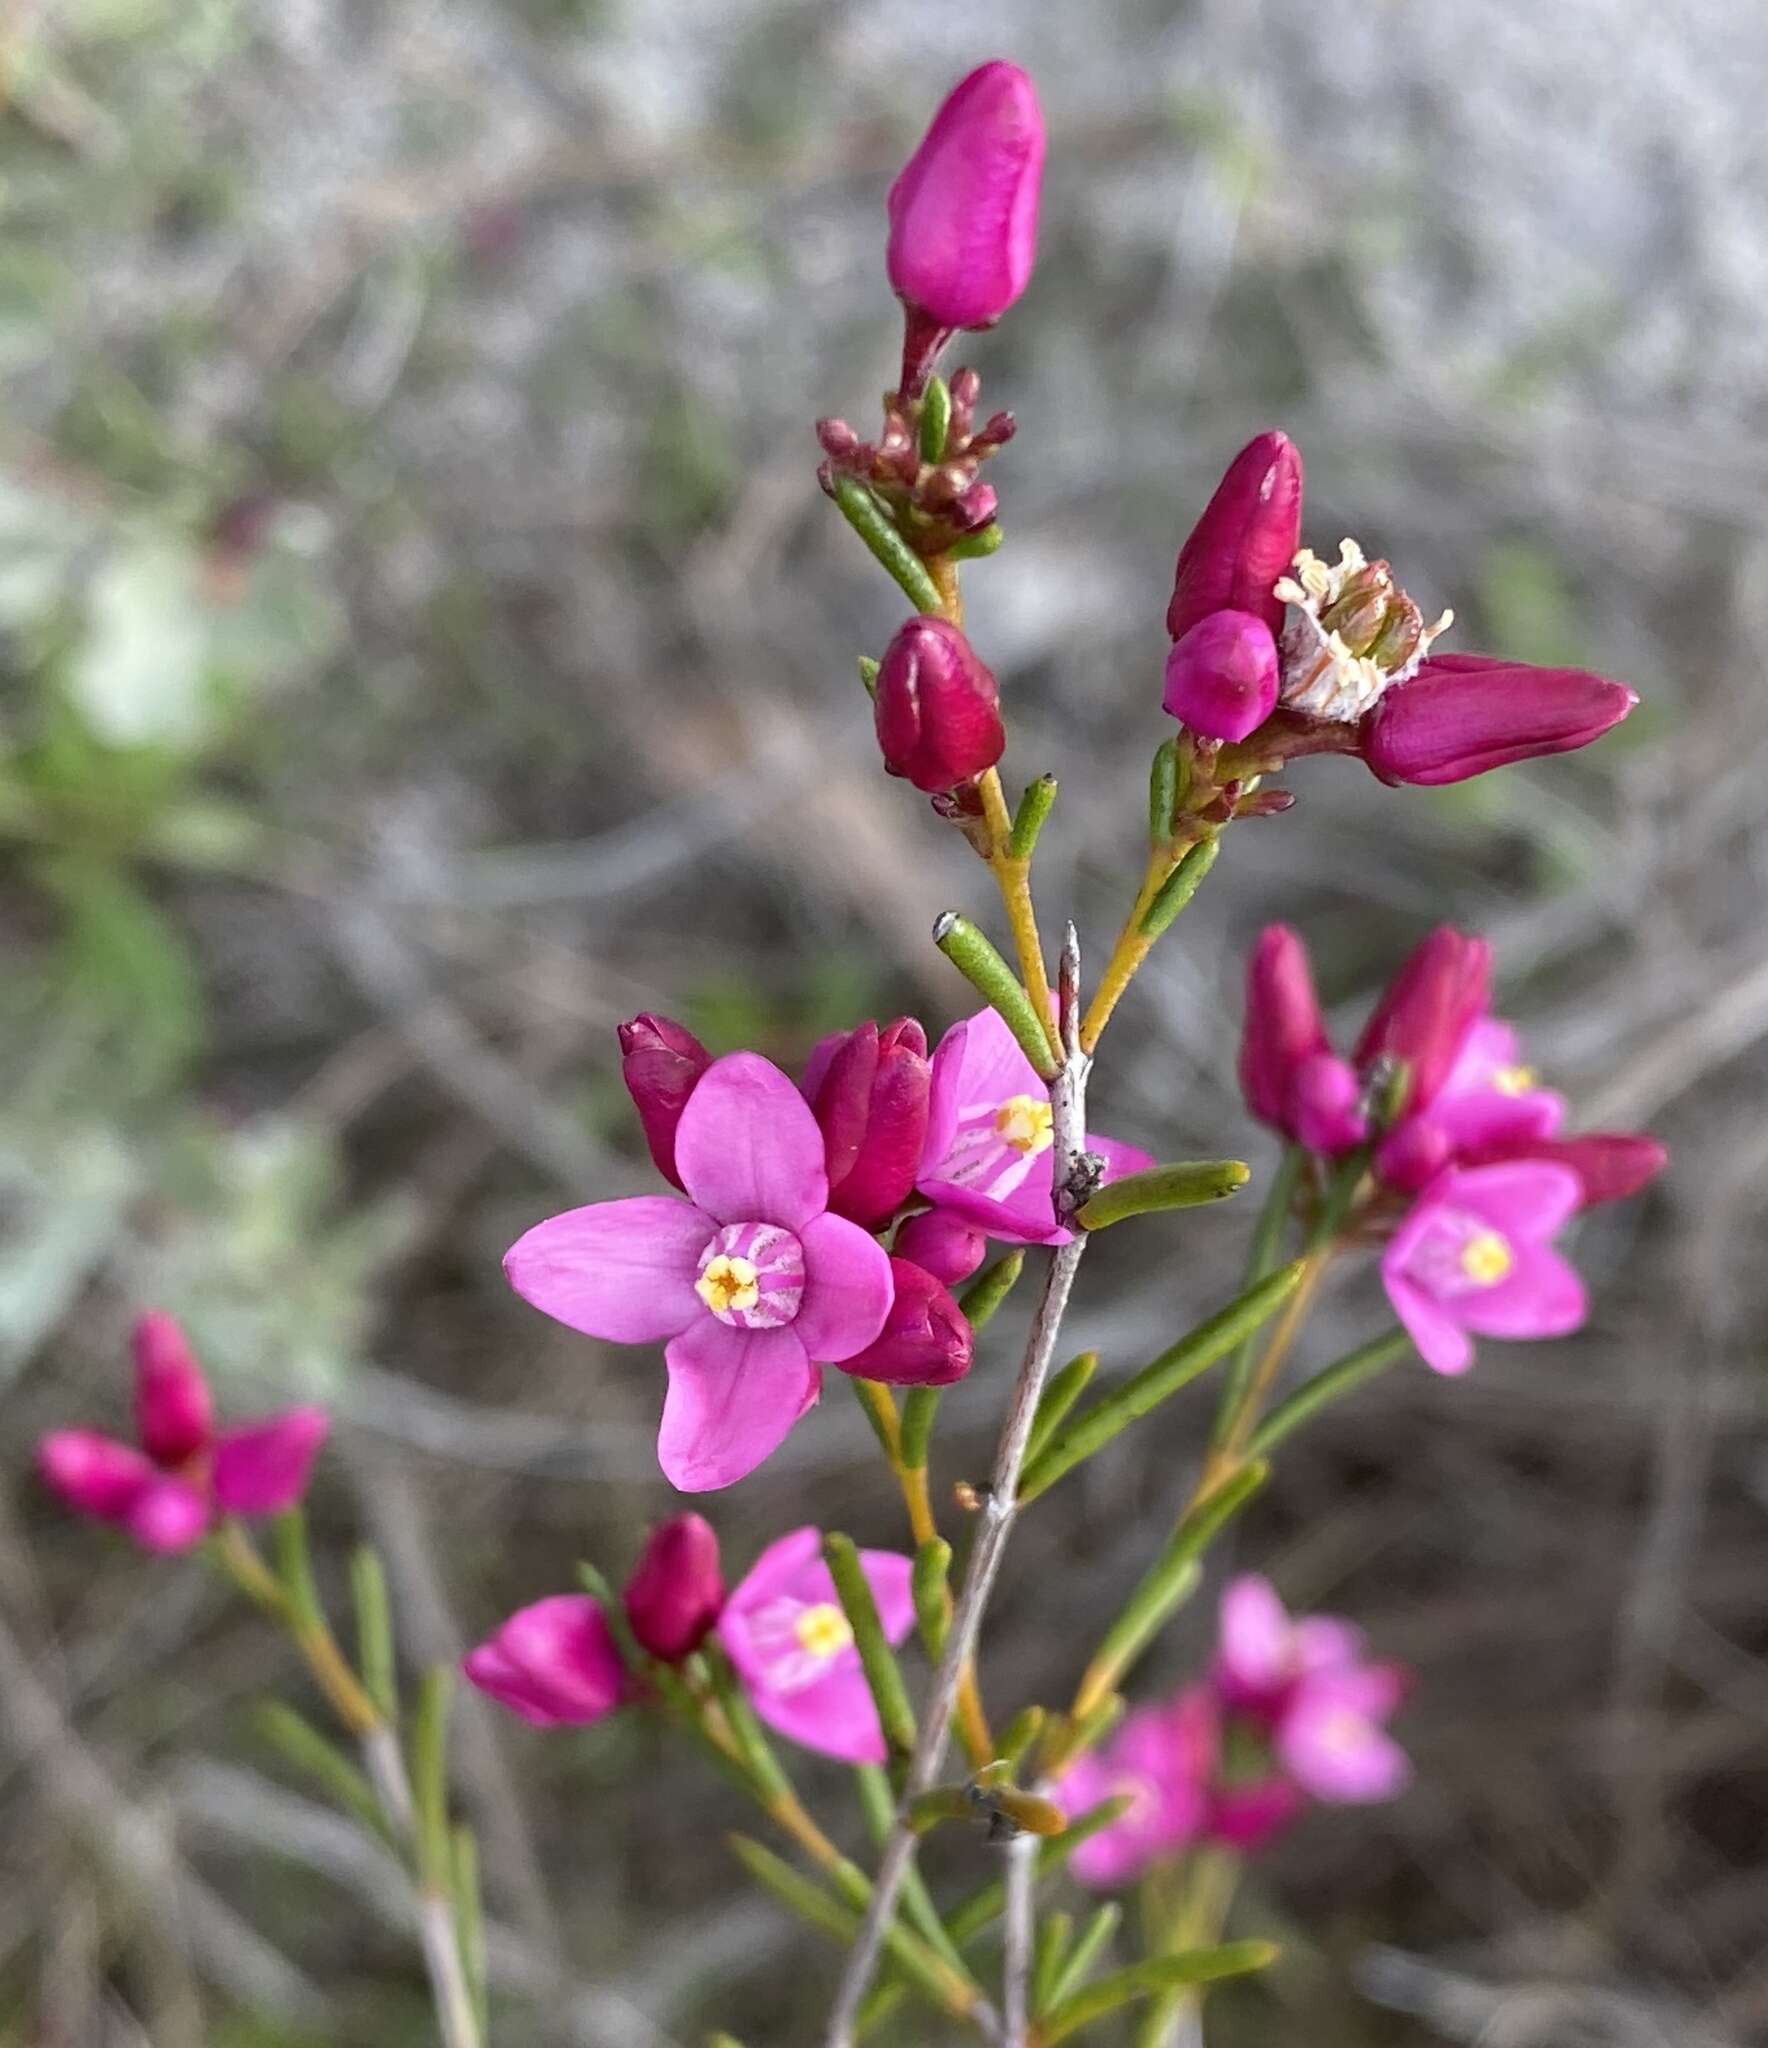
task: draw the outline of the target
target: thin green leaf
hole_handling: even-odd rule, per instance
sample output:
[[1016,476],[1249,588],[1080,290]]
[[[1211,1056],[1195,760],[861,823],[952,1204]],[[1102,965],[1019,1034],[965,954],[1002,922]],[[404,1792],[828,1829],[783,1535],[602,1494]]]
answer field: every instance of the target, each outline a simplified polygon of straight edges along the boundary
[[1056,777],[1046,773],[1029,784],[1024,791],[1013,820],[1008,852],[1013,861],[1028,862],[1032,859],[1038,838],[1056,800],[1058,785]]
[[381,1837],[392,1840],[385,1815],[366,1775],[294,1709],[277,1700],[262,1704],[254,1718],[262,1736],[341,1807]]
[[1174,1611],[1193,1594],[1202,1574],[1199,1559],[1223,1526],[1247,1504],[1268,1478],[1269,1468],[1261,1463],[1241,1467],[1186,1515],[1105,1636],[1088,1669],[1090,1691],[1115,1690],[1127,1670]]
[[1264,1322],[1300,1283],[1306,1264],[1299,1260],[1260,1281],[1097,1403],[1059,1434],[1026,1472],[1019,1491],[1022,1505],[1035,1498],[1077,1464],[1090,1457],[1128,1426],[1195,1379]]
[[451,1831],[451,1889],[455,1918],[457,1946],[469,1992],[483,2034],[488,2034],[488,1984],[481,1876],[477,1843],[473,1830],[462,1823]]
[[949,387],[944,379],[936,375],[929,378],[921,400],[918,424],[919,451],[923,462],[936,465],[943,459],[948,437],[951,414],[951,401]]
[[385,1573],[377,1553],[365,1544],[353,1553],[350,1568],[353,1604],[356,1617],[359,1667],[366,1692],[384,1718],[396,1723],[398,1716],[396,1657]]
[[971,920],[956,911],[945,911],[933,925],[934,942],[992,1008],[996,1010],[1037,1073],[1046,1081],[1053,1080],[1056,1069],[1048,1035],[1022,985],[995,946]]
[[988,1325],[1005,1301],[1023,1270],[1025,1255],[1022,1250],[1017,1250],[988,1265],[970,1284],[959,1298],[959,1308],[978,1334]]
[[[1284,1234],[1307,1153],[1294,1145],[1284,1147],[1260,1212],[1249,1247],[1244,1282],[1248,1289],[1264,1279],[1277,1267]],[[1255,1329],[1240,1342],[1224,1378],[1211,1438],[1213,1448],[1227,1444],[1253,1371],[1257,1353]]]
[[949,1577],[952,1555],[950,1543],[936,1537],[921,1545],[914,1558],[911,1586],[919,1630],[930,1660],[936,1664],[942,1653],[950,1618]]
[[291,1617],[298,1628],[307,1631],[317,1630],[324,1627],[323,1613],[312,1570],[303,1511],[296,1506],[278,1515],[272,1524],[272,1542],[278,1580],[288,1601]]
[[898,1759],[905,1760],[913,1753],[916,1737],[914,1713],[895,1656],[884,1634],[873,1594],[851,1537],[833,1531],[823,1538],[823,1558],[829,1569],[878,1713],[887,1748]]
[[1077,1992],[1110,1942],[1122,1917],[1122,1908],[1115,1902],[1107,1902],[1094,1912],[1066,1955],[1041,2011],[1059,2006]]
[[1157,748],[1151,764],[1149,790],[1149,839],[1151,847],[1166,846],[1171,840],[1180,779],[1180,769],[1177,738],[1168,738]]
[[935,1387],[919,1386],[908,1390],[904,1400],[901,1421],[900,1460],[905,1469],[918,1470],[927,1464],[931,1434],[938,1410],[941,1390]]
[[1268,1414],[1247,1445],[1250,1455],[1266,1459],[1286,1437],[1324,1408],[1386,1371],[1413,1352],[1413,1340],[1402,1329],[1379,1336],[1315,1373]]
[[850,526],[919,612],[938,615],[943,609],[938,590],[920,557],[906,543],[878,498],[858,478],[838,473],[832,479],[830,495]]
[[1001,1760],[1015,1771],[1041,1734],[1046,1720],[1045,1709],[1035,1704],[1029,1704],[1016,1714],[998,1739]]
[[1212,836],[1192,846],[1165,882],[1142,918],[1140,932],[1145,939],[1152,941],[1160,937],[1192,899],[1218,858],[1221,844],[1219,837]]
[[1124,1176],[1105,1185],[1082,1206],[1077,1217],[1083,1228],[1094,1231],[1137,1215],[1211,1205],[1237,1194],[1252,1176],[1244,1161],[1221,1160],[1171,1163]]
[[447,1732],[452,1693],[452,1674],[446,1666],[433,1666],[422,1674],[410,1738],[410,1766],[420,1874],[427,1891],[445,1893],[450,1871],[447,1799]]
[[1264,1969],[1278,1953],[1271,1943],[1244,1940],[1174,1956],[1157,1956],[1116,1972],[1074,1995],[1046,2016],[1039,2030],[1040,2048],[1051,2048],[1070,2035],[1138,2000],[1178,1986],[1206,1984]]
[[1061,1425],[1097,1370],[1100,1354],[1090,1351],[1081,1353],[1051,1377],[1040,1400],[1027,1446],[1027,1463],[1033,1465]]
[[[903,1879],[902,1892],[903,1905],[916,1930],[958,1975],[968,1976],[967,1966],[952,1942],[917,1864],[911,1862]],[[895,1799],[884,1771],[876,1765],[860,1765],[855,1768],[856,1784],[868,1830],[876,1847],[883,1847],[895,1817]]]
[[953,562],[983,559],[998,551],[1004,541],[1004,531],[997,522],[991,522],[987,527],[961,537],[945,550],[946,560]]
[[1032,2011],[1041,2014],[1052,2002],[1052,1989],[1060,1974],[1073,1930],[1072,1915],[1058,1911],[1049,1914],[1038,1931],[1032,1973]]

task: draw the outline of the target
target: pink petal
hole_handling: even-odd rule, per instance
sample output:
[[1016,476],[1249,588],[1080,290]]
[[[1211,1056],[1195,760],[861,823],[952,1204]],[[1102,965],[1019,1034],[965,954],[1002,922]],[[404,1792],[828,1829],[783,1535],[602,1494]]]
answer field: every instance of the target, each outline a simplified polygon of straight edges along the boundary
[[850,1665],[844,1657],[826,1676],[799,1690],[783,1694],[763,1687],[752,1691],[752,1702],[759,1717],[779,1733],[809,1749],[851,1764],[880,1764],[886,1761],[887,1749],[872,1696],[856,1657]]
[[1465,1295],[1456,1306],[1466,1328],[1483,1335],[1516,1340],[1542,1339],[1566,1335],[1582,1326],[1588,1315],[1587,1293],[1577,1272],[1558,1254],[1545,1246],[1525,1244],[1515,1247],[1515,1263],[1508,1275],[1494,1286]]
[[127,1517],[126,1524],[129,1534],[140,1547],[158,1555],[172,1555],[186,1552],[203,1539],[210,1522],[210,1506],[194,1488],[177,1479],[157,1477],[140,1493]]
[[924,1269],[949,1288],[969,1278],[981,1266],[987,1250],[986,1234],[949,1210],[934,1208],[909,1219],[899,1229],[894,1240],[894,1254]]
[[1402,1789],[1410,1777],[1410,1763],[1396,1743],[1348,1697],[1340,1696],[1328,1680],[1301,1693],[1277,1733],[1277,1749],[1287,1771],[1314,1797],[1328,1803],[1369,1803],[1390,1799]]
[[917,1190],[941,1209],[997,1240],[1021,1245],[1066,1243],[1069,1233],[1054,1221],[1051,1185],[1035,1175],[1020,1184],[1007,1198],[998,1200],[971,1189],[924,1177]]
[[1131,1174],[1148,1170],[1157,1163],[1154,1156],[1134,1145],[1089,1132],[1085,1139],[1085,1148],[1100,1155],[1106,1161],[1102,1185]]
[[813,1526],[805,1526],[786,1534],[767,1547],[730,1595],[724,1611],[731,1628],[721,1621],[720,1633],[739,1671],[748,1677],[746,1639],[736,1627],[743,1616],[788,1591],[803,1572],[820,1563],[821,1533]]
[[213,1429],[213,1405],[209,1387],[178,1323],[169,1315],[152,1311],[138,1318],[131,1337],[135,1369],[134,1405],[138,1440],[151,1459],[165,1467],[179,1467],[209,1444]]
[[699,1492],[727,1486],[751,1472],[772,1453],[820,1394],[820,1377],[793,1325],[743,1331],[706,1314],[670,1342],[666,1351],[669,1380],[658,1444],[659,1462],[666,1478],[682,1492]]
[[217,1505],[227,1514],[250,1516],[278,1514],[296,1504],[307,1487],[312,1464],[329,1431],[329,1418],[322,1408],[306,1407],[267,1417],[223,1432],[216,1442],[212,1486]]
[[692,1204],[667,1196],[647,1196],[590,1205],[552,1217],[528,1230],[504,1256],[504,1270],[512,1288],[531,1305],[575,1331],[614,1342],[647,1343],[675,1335],[703,1312],[694,1288],[700,1257],[718,1229],[715,1222]]
[[462,1672],[476,1688],[535,1727],[548,1728],[564,1725],[564,1717],[554,1711],[544,1694],[521,1674],[493,1642],[478,1646],[462,1660]]
[[715,1061],[695,1087],[676,1129],[675,1162],[685,1187],[695,1203],[719,1224],[764,1221],[798,1232],[826,1208],[828,1194],[822,1134],[804,1097],[781,1070],[759,1055],[742,1051]]
[[112,1522],[123,1521],[156,1475],[154,1465],[135,1448],[92,1431],[66,1429],[43,1438],[36,1458],[41,1479],[75,1512]]
[[1234,1579],[1222,1594],[1219,1618],[1219,1653],[1225,1672],[1241,1689],[1253,1694],[1276,1690],[1288,1681],[1292,1644],[1292,1627],[1286,1608],[1268,1580],[1251,1574]]
[[1433,1188],[1432,1195],[1483,1218],[1508,1240],[1543,1241],[1554,1235],[1582,1204],[1582,1184],[1571,1168],[1530,1159],[1449,1171]]
[[903,1641],[915,1623],[912,1590],[912,1559],[896,1552],[867,1549],[858,1552],[862,1572],[871,1590],[885,1637],[893,1646]]
[[603,1717],[621,1703],[626,1684],[625,1666],[599,1603],[585,1595],[561,1595],[544,1599],[518,1611],[487,1641],[463,1659],[463,1672],[473,1684],[537,1726],[585,1725]]
[[858,1225],[831,1213],[817,1217],[799,1235],[806,1267],[805,1291],[799,1313],[791,1327],[811,1359],[820,1363],[839,1363],[866,1349],[880,1335],[890,1311],[894,1290],[890,1259],[881,1246]]
[[989,1007],[950,1028],[934,1052],[928,1129],[922,1155],[922,1181],[932,1178],[951,1147],[961,1106],[976,1103],[998,1103],[1020,1094],[1047,1100],[1048,1086],[1038,1076],[998,1013]]
[[1473,1363],[1473,1346],[1464,1328],[1438,1305],[1435,1298],[1407,1278],[1395,1254],[1401,1239],[1396,1238],[1382,1259],[1381,1274],[1391,1306],[1427,1364],[1433,1371],[1454,1377],[1466,1371]]

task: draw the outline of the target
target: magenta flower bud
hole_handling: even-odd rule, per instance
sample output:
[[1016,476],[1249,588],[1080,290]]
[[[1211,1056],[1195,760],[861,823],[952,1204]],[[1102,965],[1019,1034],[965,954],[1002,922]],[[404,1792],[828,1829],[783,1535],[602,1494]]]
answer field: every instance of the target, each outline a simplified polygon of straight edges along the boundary
[[1006,748],[996,679],[958,629],[940,618],[918,616],[901,626],[890,643],[877,674],[874,707],[876,732],[888,772],[906,778],[925,793],[936,794],[973,779],[997,763]]
[[131,1338],[135,1364],[134,1404],[138,1439],[144,1451],[157,1465],[179,1467],[209,1444],[213,1431],[213,1403],[208,1385],[176,1320],[162,1312],[151,1312],[138,1318]]
[[1454,1149],[1447,1132],[1427,1117],[1405,1115],[1382,1140],[1375,1153],[1375,1168],[1385,1186],[1407,1193],[1419,1193],[1451,1159]]
[[1348,1152],[1365,1141],[1368,1122],[1361,1109],[1362,1083],[1349,1064],[1330,1053],[1317,1053],[1299,1063],[1291,1080],[1289,1112],[1296,1140],[1310,1151],[1333,1156]]
[[943,329],[983,329],[997,322],[1025,290],[1035,259],[1040,180],[1045,144],[1043,119],[1032,80],[1015,65],[997,60],[974,70],[952,90],[888,195],[889,235],[886,267],[892,288],[904,302]]
[[927,1125],[931,1069],[924,1030],[915,1020],[903,1016],[883,1030],[868,1020],[830,1048],[811,1104],[825,1140],[830,1210],[868,1228],[894,1215],[913,1188]]
[[986,1254],[987,1240],[985,1233],[949,1211],[935,1208],[907,1220],[898,1230],[893,1244],[896,1255],[922,1268],[949,1288],[970,1277],[979,1268]]
[[1420,1113],[1435,1099],[1468,1034],[1489,1003],[1491,956],[1489,943],[1443,926],[1430,933],[1404,962],[1382,996],[1357,1045],[1354,1063],[1365,1071],[1380,1056],[1404,1061],[1410,1077],[1403,1105],[1408,1113]]
[[1270,629],[1250,612],[1226,608],[1203,616],[1172,648],[1165,665],[1163,708],[1200,736],[1230,742],[1241,741],[1266,721],[1275,707],[1279,684],[1277,647]]
[[716,1623],[726,1599],[717,1538],[709,1524],[695,1513],[682,1513],[659,1527],[650,1538],[623,1592],[625,1609],[635,1637],[646,1651],[668,1663],[677,1663],[693,1653]]
[[1292,929],[1278,925],[1267,928],[1260,936],[1248,964],[1245,1009],[1238,1069],[1247,1108],[1259,1121],[1290,1136],[1299,1135],[1292,1127],[1292,1084],[1303,1063],[1331,1051],[1304,944]]
[[1517,761],[1578,749],[1592,742],[1628,715],[1639,699],[1629,687],[1581,670],[1543,668],[1466,654],[1432,656],[1413,677],[1386,691],[1360,726],[1360,750],[1374,773],[1386,783],[1433,786],[1454,783]]
[[626,1670],[601,1606],[587,1595],[559,1595],[537,1602],[514,1613],[492,1637],[469,1653],[461,1666],[470,1683],[535,1726],[584,1725],[601,1719],[620,1704],[626,1690]]
[[1178,642],[1209,614],[1228,608],[1253,615],[1274,637],[1283,624],[1285,606],[1273,593],[1275,582],[1289,571],[1299,544],[1303,482],[1301,454],[1284,434],[1273,431],[1258,435],[1235,457],[1178,556],[1174,588],[1167,615],[1168,636]]
[[1545,1138],[1505,1141],[1501,1139],[1468,1150],[1462,1162],[1470,1166],[1493,1164],[1510,1159],[1568,1166],[1579,1178],[1584,1208],[1628,1198],[1642,1191],[1664,1168],[1669,1157],[1663,1144],[1645,1134],[1593,1133],[1565,1139]]
[[624,1082],[637,1109],[648,1148],[657,1170],[678,1189],[682,1184],[674,1165],[675,1130],[689,1097],[712,1057],[690,1031],[667,1017],[644,1013],[618,1027]]
[[893,1303],[881,1335],[869,1348],[842,1362],[842,1369],[856,1377],[902,1385],[947,1385],[966,1376],[972,1361],[973,1331],[949,1291],[927,1271],[898,1256],[890,1260],[894,1285]]
[[38,1470],[45,1483],[74,1511],[109,1522],[124,1522],[156,1475],[150,1461],[134,1448],[88,1430],[63,1430],[44,1438],[38,1450]]
[[993,486],[983,482],[978,482],[955,499],[952,508],[953,519],[965,533],[976,532],[989,525],[995,518],[998,508],[998,495]]

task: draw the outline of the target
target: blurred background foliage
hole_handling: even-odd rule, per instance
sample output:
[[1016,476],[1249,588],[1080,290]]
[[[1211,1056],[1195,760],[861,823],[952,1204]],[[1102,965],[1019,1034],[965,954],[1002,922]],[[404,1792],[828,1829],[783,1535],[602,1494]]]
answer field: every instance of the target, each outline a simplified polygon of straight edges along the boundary
[[[386,1547],[413,1656],[449,1656],[588,1552],[617,1573],[668,1500],[652,1456],[655,1361],[571,1339],[506,1296],[497,1255],[538,1214],[646,1184],[611,1027],[642,1006],[791,1061],[832,1025],[913,1006],[938,1028],[962,1007],[927,923],[987,894],[964,850],[878,773],[852,657],[880,649],[901,608],[813,488],[815,414],[868,418],[892,367],[882,190],[942,90],[972,61],[1010,53],[1040,77],[1053,130],[1040,274],[1008,325],[965,348],[1022,432],[996,469],[1009,545],[968,575],[972,628],[1010,700],[1013,772],[1061,771],[1042,894],[1104,943],[1131,885],[1172,552],[1225,458],[1256,427],[1283,424],[1307,451],[1315,545],[1350,530],[1461,619],[1456,643],[1625,675],[1647,702],[1601,749],[1440,793],[1385,793],[1349,763],[1303,764],[1295,815],[1247,828],[1113,1028],[1099,1120],[1170,1155],[1248,1147],[1231,1080],[1239,963],[1260,922],[1298,923],[1348,1014],[1424,927],[1446,914],[1494,934],[1508,1007],[1586,1122],[1651,1124],[1677,1161],[1651,1197],[1582,1231],[1597,1316],[1570,1344],[1492,1348],[1465,1385],[1404,1373],[1320,1429],[1237,1540],[1296,1599],[1350,1611],[1420,1675],[1404,1729],[1420,1780],[1393,1810],[1315,1816],[1260,1870],[1244,1919],[1286,1941],[1281,1969],[1218,2007],[1219,2044],[1695,2047],[1768,2038],[1768,1632],[1761,1356],[1768,970],[1759,702],[1768,625],[1768,23],[1724,1],[1294,7],[1275,1],[914,0],[15,0],[0,22],[0,931],[0,1442],[0,2040],[55,2048],[416,2044],[430,2037],[410,1942],[376,1853],[318,1806],[253,1729],[252,1702],[293,1678],[197,1567],[148,1567],[46,1508],[28,1466],[46,1426],[120,1417],[127,1319],[149,1301],[184,1316],[231,1402],[317,1395],[341,1417],[315,1509],[335,1555],[361,1529]],[[459,1743],[463,1797],[485,1835],[505,2039],[652,2048],[725,2024],[754,2043],[811,2039],[832,1967],[720,1858],[731,1797],[635,1724],[549,1741],[468,1711]],[[1070,1683],[1102,1601],[1147,1559],[1198,1440],[1194,1411],[1129,1440],[1027,1524],[996,1613],[992,1690],[1004,1710]],[[1119,1374],[1224,1294],[1248,1219],[1224,1214],[1101,1248],[1074,1329]],[[899,1540],[859,1414],[838,1383],[781,1457],[713,1512],[733,1565],[805,1519]],[[948,1411],[945,1479],[982,1467],[1012,1319]],[[1369,1326],[1357,1292],[1324,1313],[1321,1358]],[[1200,1654],[1202,1610],[1152,1660],[1151,1687]]]

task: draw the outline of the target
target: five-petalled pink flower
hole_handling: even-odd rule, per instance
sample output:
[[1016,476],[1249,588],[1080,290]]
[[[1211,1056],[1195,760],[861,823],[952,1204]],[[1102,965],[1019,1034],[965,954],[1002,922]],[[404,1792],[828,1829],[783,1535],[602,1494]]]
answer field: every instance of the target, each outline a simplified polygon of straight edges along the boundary
[[772,1453],[820,1394],[821,1365],[849,1362],[881,1335],[894,1297],[889,1258],[865,1229],[830,1211],[823,1135],[807,1102],[786,1075],[757,1053],[738,1052],[713,1062],[695,1083],[673,1131],[673,1164],[686,1198],[644,1196],[589,1205],[555,1216],[529,1230],[506,1254],[505,1271],[518,1295],[573,1330],[622,1344],[664,1343],[668,1382],[657,1450],[665,1476],[683,1492],[720,1488],[742,1478]]

